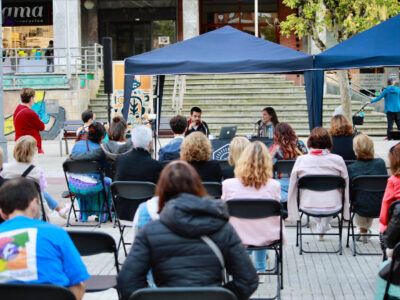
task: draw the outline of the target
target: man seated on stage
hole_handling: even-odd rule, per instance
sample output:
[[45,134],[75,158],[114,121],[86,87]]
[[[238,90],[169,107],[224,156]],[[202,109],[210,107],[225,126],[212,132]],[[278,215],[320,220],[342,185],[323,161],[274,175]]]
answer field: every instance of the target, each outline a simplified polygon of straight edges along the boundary
[[75,246],[66,231],[60,227],[38,220],[40,214],[39,195],[34,182],[25,178],[20,177],[6,181],[0,189],[0,213],[5,222],[0,225],[0,251],[2,255],[0,259],[2,266],[0,273],[3,282],[10,283],[41,284],[51,284],[68,288],[75,296],[77,300],[81,300],[85,292],[84,282],[88,279],[89,275]]
[[184,136],[187,126],[187,120],[182,116],[178,115],[170,119],[169,123],[172,130],[174,134],[174,138],[166,145],[159,150],[159,156],[158,161],[165,161],[179,159],[180,155],[180,149]]
[[188,121],[188,128],[186,132],[186,136],[193,132],[199,131],[203,133],[208,137],[210,133],[207,123],[201,120],[201,118],[202,110],[198,107],[192,107],[191,111],[190,109],[190,114],[191,114],[190,118]]

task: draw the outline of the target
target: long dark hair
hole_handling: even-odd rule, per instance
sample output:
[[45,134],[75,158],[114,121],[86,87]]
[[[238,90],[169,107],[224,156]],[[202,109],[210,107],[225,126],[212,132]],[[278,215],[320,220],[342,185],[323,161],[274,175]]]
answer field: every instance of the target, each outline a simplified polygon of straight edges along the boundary
[[292,127],[287,123],[283,122],[278,124],[277,124],[274,130],[274,142],[279,145],[281,150],[283,154],[283,159],[294,159],[300,155],[297,145],[298,138],[295,132]]
[[279,122],[277,115],[275,111],[272,107],[266,107],[262,110],[268,113],[271,117],[271,123],[272,121],[274,128]]
[[120,142],[125,140],[125,136],[127,128],[127,124],[125,120],[122,116],[115,116],[113,119],[108,131],[109,137],[110,140]]
[[173,161],[166,166],[161,173],[157,185],[156,194],[159,198],[159,213],[164,208],[165,203],[176,196],[181,193],[187,193],[202,197],[206,196],[207,193],[197,172],[190,164],[184,161]]

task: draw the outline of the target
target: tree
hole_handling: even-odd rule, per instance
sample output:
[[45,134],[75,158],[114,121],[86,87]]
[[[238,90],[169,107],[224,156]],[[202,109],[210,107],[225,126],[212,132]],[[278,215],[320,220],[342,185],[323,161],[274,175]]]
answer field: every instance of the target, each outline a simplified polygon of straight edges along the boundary
[[[324,29],[331,33],[337,43],[341,42],[360,32],[365,30],[387,19],[400,13],[400,2],[397,0],[283,0],[284,4],[297,12],[290,15],[280,24],[282,33],[288,36],[293,33],[300,38],[304,36],[310,35],[318,48],[323,51],[328,47],[320,37],[320,34]],[[349,83],[347,71],[337,71],[338,75],[341,98],[341,101],[345,115],[351,120],[351,101],[349,93]]]

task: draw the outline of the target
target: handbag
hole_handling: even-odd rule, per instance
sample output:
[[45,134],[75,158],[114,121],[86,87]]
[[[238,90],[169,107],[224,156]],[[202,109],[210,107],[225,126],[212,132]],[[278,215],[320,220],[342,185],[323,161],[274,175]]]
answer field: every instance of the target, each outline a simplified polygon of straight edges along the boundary
[[209,237],[204,235],[200,237],[203,242],[205,242],[214,253],[219,261],[221,266],[222,281],[222,285],[226,285],[228,283],[228,279],[227,274],[225,263],[222,252],[221,252],[219,248],[215,243],[215,242],[210,239]]

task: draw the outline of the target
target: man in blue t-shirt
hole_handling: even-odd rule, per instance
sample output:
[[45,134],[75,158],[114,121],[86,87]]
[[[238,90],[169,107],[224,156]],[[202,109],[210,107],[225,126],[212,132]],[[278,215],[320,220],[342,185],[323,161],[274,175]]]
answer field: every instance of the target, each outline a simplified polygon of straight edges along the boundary
[[57,226],[38,220],[40,209],[37,189],[32,181],[22,178],[12,179],[3,184],[0,189],[0,216],[7,221],[0,225],[0,283],[52,284],[67,287],[75,296],[77,300],[82,299],[85,291],[84,281],[88,279],[89,275],[76,248],[65,230]]

